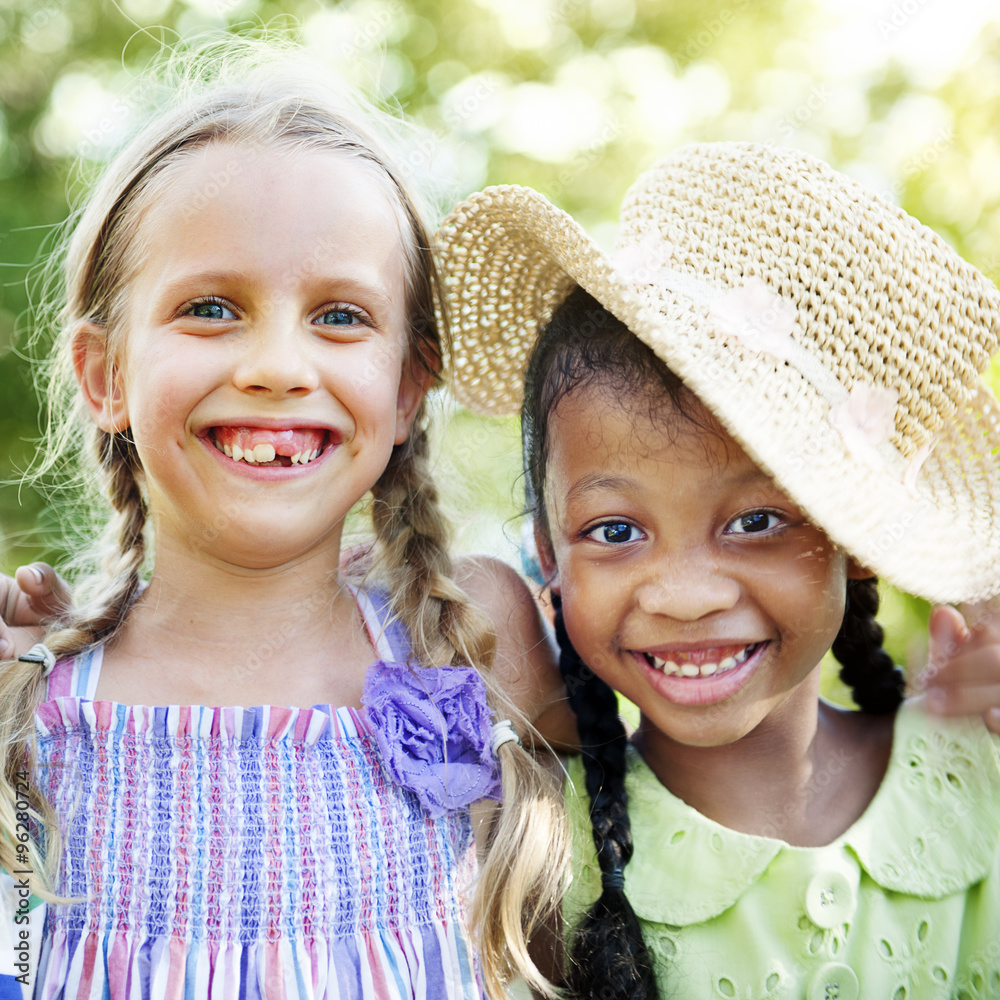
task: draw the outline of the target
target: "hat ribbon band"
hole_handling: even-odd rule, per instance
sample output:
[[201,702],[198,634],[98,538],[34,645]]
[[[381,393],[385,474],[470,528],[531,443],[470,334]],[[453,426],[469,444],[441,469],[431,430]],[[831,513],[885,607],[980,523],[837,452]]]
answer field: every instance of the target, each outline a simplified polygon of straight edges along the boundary
[[795,306],[780,297],[760,277],[750,276],[743,284],[725,290],[715,287],[693,275],[662,264],[663,244],[657,241],[651,252],[648,237],[637,247],[623,248],[616,260],[620,270],[632,283],[663,288],[705,307],[720,334],[734,338],[751,351],[768,354],[790,365],[829,403],[828,422],[840,433],[847,451],[856,459],[875,469],[889,462],[901,466],[900,478],[914,493],[916,478],[932,447],[928,443],[908,462],[889,441],[894,431],[898,390],[857,380],[849,390],[791,335],[798,315]]

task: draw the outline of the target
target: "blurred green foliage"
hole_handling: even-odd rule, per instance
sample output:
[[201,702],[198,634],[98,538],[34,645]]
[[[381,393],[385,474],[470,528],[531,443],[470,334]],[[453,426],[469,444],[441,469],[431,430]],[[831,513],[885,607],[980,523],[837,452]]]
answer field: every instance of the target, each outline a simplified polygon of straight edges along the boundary
[[[39,294],[37,276],[77,188],[74,159],[87,165],[106,157],[130,112],[130,83],[162,48],[209,32],[270,33],[301,39],[341,74],[427,128],[429,170],[443,176],[441,207],[485,184],[501,182],[533,185],[576,216],[604,245],[610,245],[618,203],[635,175],[666,149],[689,140],[750,139],[801,146],[862,177],[939,231],[987,274],[1000,272],[1000,31],[984,27],[965,58],[943,79],[919,77],[891,56],[855,75],[828,76],[840,54],[824,51],[833,5],[815,0],[411,0],[287,0],[120,0],[118,4],[73,0],[0,0],[0,476],[10,484],[0,488],[0,571],[37,557],[60,558],[58,526],[43,518],[44,500],[34,488],[15,484],[30,462],[39,429],[39,405],[23,350]],[[516,423],[480,421],[442,401],[439,416],[439,466],[465,548],[489,548],[515,560],[521,535]],[[921,633],[927,610],[907,597],[890,595],[886,614],[895,656],[907,659],[906,637]],[[875,6],[862,24],[870,36],[885,29]],[[1000,365],[995,362],[989,380],[1000,386]]]

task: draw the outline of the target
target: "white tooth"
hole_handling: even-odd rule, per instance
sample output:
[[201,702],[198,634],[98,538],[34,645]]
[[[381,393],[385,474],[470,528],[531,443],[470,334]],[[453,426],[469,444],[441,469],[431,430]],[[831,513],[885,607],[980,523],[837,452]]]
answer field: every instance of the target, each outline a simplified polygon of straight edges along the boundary
[[276,453],[273,445],[268,443],[262,443],[254,446],[253,453],[255,462],[263,464],[273,461]]
[[687,677],[695,677],[700,675],[700,669],[698,665],[693,663],[685,663],[680,666],[681,675]]
[[749,654],[749,647],[744,647],[735,657],[737,663],[741,663],[745,661]]
[[716,673],[719,667],[719,665],[713,662],[704,662],[700,668],[700,676],[709,676]]
[[256,460],[253,449],[247,449],[243,454],[243,461],[252,464],[256,464]]
[[226,444],[223,449],[225,456],[232,458],[233,456],[233,451],[231,447]]
[[242,448],[238,445],[234,445],[232,449],[232,457],[235,461],[239,461],[243,459],[244,453]]
[[316,449],[311,452],[310,458],[310,462],[311,461],[319,457],[320,451],[319,449]]
[[680,675],[680,669],[675,662],[668,660],[664,662],[664,672],[673,675]]
[[652,662],[653,668],[659,671],[662,671],[664,666],[664,661],[654,655],[650,654],[649,658]]
[[291,458],[291,464],[298,464],[301,456],[301,452],[295,452]]
[[734,656],[728,656],[719,662],[719,670],[727,670],[737,665],[738,661]]

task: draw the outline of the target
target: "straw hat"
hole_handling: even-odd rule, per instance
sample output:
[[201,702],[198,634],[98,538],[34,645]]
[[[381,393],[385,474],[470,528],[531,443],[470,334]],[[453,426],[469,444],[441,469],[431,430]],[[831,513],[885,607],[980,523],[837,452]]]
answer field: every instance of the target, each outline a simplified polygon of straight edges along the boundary
[[450,365],[455,395],[476,412],[498,414],[518,411],[526,362],[538,332],[577,283],[636,333],[697,394],[748,453],[835,541],[879,575],[906,590],[939,601],[979,600],[1000,593],[1000,408],[979,377],[1000,344],[1000,293],[929,229],[814,158],[794,150],[748,144],[718,143],[682,147],[642,174],[625,197],[616,254],[607,256],[570,217],[531,189],[513,186],[492,187],[458,205],[438,233],[444,300],[454,340]]

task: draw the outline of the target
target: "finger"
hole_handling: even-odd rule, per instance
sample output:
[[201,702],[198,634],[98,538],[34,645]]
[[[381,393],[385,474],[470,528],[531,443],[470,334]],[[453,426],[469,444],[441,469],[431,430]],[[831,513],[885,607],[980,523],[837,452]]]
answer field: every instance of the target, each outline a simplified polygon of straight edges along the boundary
[[993,707],[987,711],[984,718],[988,729],[1000,736],[1000,707]]
[[1000,708],[1000,682],[994,684],[939,687],[930,688],[927,692],[926,699],[927,710],[935,714],[945,716],[968,715],[984,715],[994,709]]
[[0,657],[7,658],[11,656],[14,648],[13,636],[8,624],[15,619],[19,594],[18,587],[12,578],[0,574]]
[[913,685],[916,690],[922,690],[931,684],[956,655],[968,639],[969,634],[962,616],[955,608],[940,604],[932,609],[929,624],[928,657],[926,667],[916,678]]
[[994,598],[987,602],[976,604],[961,604],[961,610],[969,626],[973,640],[983,644],[992,643],[1000,644],[1000,599]]
[[18,612],[28,616],[23,620],[10,622],[14,624],[38,624],[40,620],[50,619],[64,614],[71,604],[70,591],[68,586],[52,567],[44,563],[35,563],[28,566],[20,567],[15,574],[15,579],[24,596],[23,604],[19,605]]
[[1000,644],[996,643],[981,645],[972,640],[957,654],[939,668],[926,684],[928,690],[938,687],[955,688],[967,686],[1000,685]]
[[0,618],[0,659],[9,659],[13,656],[14,645],[13,636],[10,630],[4,621]]

